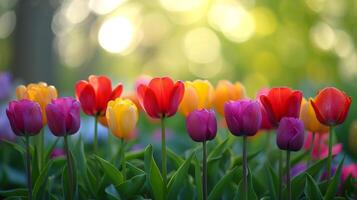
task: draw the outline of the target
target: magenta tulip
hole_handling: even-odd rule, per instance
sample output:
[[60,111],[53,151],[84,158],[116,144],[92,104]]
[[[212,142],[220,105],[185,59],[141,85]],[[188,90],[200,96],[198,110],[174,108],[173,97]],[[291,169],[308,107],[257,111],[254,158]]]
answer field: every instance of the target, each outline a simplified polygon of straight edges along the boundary
[[304,126],[302,121],[296,118],[288,117],[283,117],[281,121],[279,126],[277,130],[277,144],[280,149],[284,150],[293,151],[297,151],[301,149],[303,145],[304,141]]
[[186,120],[186,128],[189,134],[189,135],[192,139],[193,140],[197,142],[201,142],[214,139],[216,135],[217,131],[217,122],[215,114],[213,110],[201,109],[203,110],[195,110],[191,112],[188,116]]
[[237,101],[230,101],[225,103],[224,110],[226,122],[229,129],[231,133],[237,136],[252,136],[257,133],[261,126],[262,119],[261,108],[259,102],[254,100],[239,100]]
[[52,102],[46,106],[46,113],[48,120],[48,126],[52,133],[56,136],[60,136],[71,135],[75,133],[79,130],[80,124],[80,102],[71,97],[63,97],[65,98],[60,98],[52,100]]
[[15,134],[19,136],[24,136],[28,135],[30,136],[37,135],[43,127],[42,123],[42,119],[41,110],[39,104],[29,100],[24,99],[22,100],[15,100],[10,102],[6,110],[7,115],[12,129]]

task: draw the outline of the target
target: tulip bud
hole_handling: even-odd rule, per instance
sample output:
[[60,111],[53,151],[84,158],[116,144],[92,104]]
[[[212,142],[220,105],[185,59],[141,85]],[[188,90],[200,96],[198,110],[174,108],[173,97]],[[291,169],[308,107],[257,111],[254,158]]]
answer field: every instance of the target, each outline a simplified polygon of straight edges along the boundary
[[293,151],[297,151],[301,149],[304,143],[304,126],[302,121],[296,118],[289,117],[285,117],[281,119],[279,126],[277,130],[277,144],[280,149],[284,150]]
[[56,88],[52,85],[48,86],[47,83],[41,82],[40,82],[36,84],[32,83],[26,86],[22,85],[21,85],[16,88],[16,93],[17,99],[27,99],[36,102],[40,105],[42,115],[43,125],[47,124],[46,110],[45,110],[47,105],[52,101],[50,100],[57,98],[57,92]]
[[124,139],[129,139],[134,135],[132,135],[135,130],[136,124],[138,120],[138,110],[134,103],[130,100],[129,99],[125,99],[117,98],[117,99],[113,100],[108,103],[107,111],[106,112],[106,116],[109,128],[114,135],[119,138]]
[[46,113],[48,120],[48,126],[52,133],[56,136],[62,136],[75,134],[79,130],[80,126],[80,103],[72,97],[64,97],[62,98],[54,99],[51,103],[46,106]]
[[203,142],[208,140],[212,140],[215,138],[217,131],[217,122],[214,111],[210,110],[203,109],[201,110],[195,110],[190,113],[186,119],[186,128],[189,135],[192,139],[193,140],[197,142]]
[[302,101],[300,113],[300,119],[303,121],[305,129],[312,132],[317,133],[324,133],[328,132],[329,128],[329,127],[324,125],[320,123],[316,117],[315,111],[314,110],[311,104],[311,101],[306,101],[304,98]]
[[262,118],[261,112],[260,105],[258,101],[250,100],[239,100],[237,101],[230,101],[225,104],[224,109],[225,119],[228,127],[230,131],[233,135],[240,136],[252,136],[256,134],[261,126]]
[[43,127],[42,122],[42,116],[40,107],[38,103],[25,99],[21,100],[17,100],[19,101],[14,100],[9,103],[7,108],[6,111],[11,127],[13,131],[16,135],[20,136],[31,135],[29,136],[37,135]]
[[224,116],[224,104],[229,101],[234,101],[246,98],[246,95],[245,88],[239,81],[234,84],[226,80],[222,80],[220,81],[219,81],[216,87],[214,94],[214,101],[213,99],[214,106],[216,110],[220,115]]
[[342,124],[345,120],[347,116],[351,102],[352,102],[352,98],[348,96],[343,92],[333,87],[327,87],[320,91],[319,91],[315,99],[310,100],[313,107],[315,111],[317,119],[323,124],[327,126],[332,126]]
[[184,82],[185,86],[185,92],[183,98],[179,107],[179,111],[184,115],[187,116],[189,113],[193,111],[193,110],[207,108],[205,109],[211,108],[211,106],[213,98],[214,89],[210,82],[206,80],[196,80],[192,82],[188,81]]

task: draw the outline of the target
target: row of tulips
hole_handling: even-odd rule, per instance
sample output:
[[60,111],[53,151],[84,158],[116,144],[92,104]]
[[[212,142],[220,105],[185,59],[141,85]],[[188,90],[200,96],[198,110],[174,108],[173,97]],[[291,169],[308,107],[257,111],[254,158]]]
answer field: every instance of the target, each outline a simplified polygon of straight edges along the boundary
[[[282,198],[283,176],[283,166],[282,151],[286,151],[286,156],[288,199],[291,199],[290,168],[290,152],[300,150],[304,143],[304,130],[312,131],[313,136],[330,131],[327,168],[327,177],[331,177],[332,147],[333,128],[345,121],[352,101],[344,92],[332,87],[325,88],[318,92],[317,96],[308,100],[304,99],[302,92],[285,87],[262,90],[254,101],[246,97],[244,87],[238,82],[233,84],[228,81],[220,81],[215,89],[207,80],[198,80],[191,82],[173,81],[170,77],[150,78],[145,77],[138,83],[136,95],[125,98],[120,98],[124,87],[120,84],[113,88],[110,79],[104,76],[92,76],[76,83],[75,90],[76,99],[71,97],[58,97],[55,87],[42,83],[25,86],[19,86],[16,91],[18,100],[11,101],[8,106],[6,112],[15,135],[26,137],[27,151],[28,198],[32,199],[31,193],[32,189],[31,177],[29,137],[40,133],[46,123],[55,136],[64,138],[65,149],[67,157],[69,189],[70,193],[74,191],[73,168],[71,152],[68,146],[68,137],[78,131],[80,127],[80,107],[86,115],[94,116],[94,137],[93,148],[94,154],[98,154],[97,128],[98,122],[107,125],[113,135],[121,139],[124,144],[135,129],[139,116],[139,110],[143,109],[149,117],[161,121],[161,148],[163,187],[163,199],[167,199],[167,189],[168,185],[167,174],[166,136],[165,121],[178,111],[186,117],[186,129],[193,141],[202,143],[203,155],[202,191],[204,199],[207,199],[207,142],[215,138],[217,131],[217,119],[213,108],[223,117],[228,128],[232,135],[243,137],[243,198],[248,200],[248,177],[247,138],[253,136],[261,129],[269,130],[277,129],[276,143],[281,150],[279,162],[280,183],[279,197]],[[125,178],[126,163],[124,158],[121,163],[122,172]],[[43,139],[38,145],[39,151],[44,148]],[[73,199],[73,193],[69,198]]]

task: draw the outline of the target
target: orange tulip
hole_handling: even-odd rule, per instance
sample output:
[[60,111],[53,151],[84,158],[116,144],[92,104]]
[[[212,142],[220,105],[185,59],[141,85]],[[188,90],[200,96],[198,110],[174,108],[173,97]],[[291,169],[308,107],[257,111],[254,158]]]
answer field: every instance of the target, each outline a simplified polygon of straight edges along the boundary
[[246,95],[245,88],[239,81],[234,84],[226,80],[221,80],[216,87],[214,94],[214,96],[213,103],[216,110],[220,115],[224,116],[224,105],[227,101],[232,100],[237,100],[241,99],[246,98]]

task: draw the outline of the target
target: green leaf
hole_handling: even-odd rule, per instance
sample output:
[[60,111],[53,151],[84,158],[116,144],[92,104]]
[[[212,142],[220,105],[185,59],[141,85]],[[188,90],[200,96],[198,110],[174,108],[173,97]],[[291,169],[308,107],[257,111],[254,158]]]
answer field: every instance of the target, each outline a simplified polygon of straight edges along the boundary
[[5,197],[15,197],[22,196],[26,197],[28,196],[28,192],[27,188],[16,188],[18,189],[4,190],[0,190],[0,196]]
[[107,198],[110,200],[121,200],[120,196],[116,190],[113,184],[109,185],[109,186],[105,188],[105,193],[107,194]]
[[114,185],[118,185],[122,183],[124,179],[124,178],[121,172],[113,165],[107,161],[100,157],[96,155],[94,157],[100,164],[101,168],[103,171],[113,183]]
[[168,147],[167,152],[168,158],[172,160],[176,167],[177,168],[178,168],[184,163],[184,159],[183,159],[178,155],[170,149]]
[[16,150],[22,155],[24,155],[26,153],[26,149],[22,146],[16,143],[6,140],[2,140],[2,142],[10,146]]
[[221,143],[214,148],[208,156],[208,161],[206,162],[211,162],[211,160],[221,156],[223,153],[228,147],[227,145],[229,138],[226,139]]
[[39,175],[34,184],[33,191],[33,195],[34,199],[43,199],[44,195],[44,189],[46,186],[47,179],[48,177],[48,173],[53,164],[56,160],[61,160],[61,158],[57,158],[59,159],[54,159],[49,161],[41,171]]
[[331,179],[326,192],[324,198],[326,200],[330,200],[334,199],[334,197],[338,189],[338,183],[340,179],[342,167],[344,162],[345,157],[343,157],[343,158],[339,164],[334,176],[333,175],[332,179]]
[[[258,200],[258,198],[254,190],[252,179],[252,175],[250,169],[248,168],[248,199],[251,200]],[[241,200],[245,199],[243,197],[244,192],[243,185],[243,180],[241,180],[238,187],[238,192],[235,198],[236,199]]]
[[178,191],[179,193],[180,189],[184,183],[185,180],[188,180],[187,176],[189,167],[190,167],[191,162],[193,155],[192,153],[187,160],[186,158],[186,160],[173,175],[168,183],[168,187],[167,185],[168,191],[168,199],[175,199],[178,195]]
[[199,160],[198,162],[197,154],[196,152],[194,158],[195,175],[195,181],[197,193],[198,200],[203,200],[203,196],[202,191],[203,191],[202,186],[202,177],[201,173],[202,175],[200,164]]
[[125,181],[119,185],[115,186],[116,189],[120,195],[121,198],[123,199],[127,199],[139,194],[140,194],[141,189],[142,189],[146,179],[146,175],[145,174],[142,174],[135,176],[130,179]]
[[[309,151],[304,151],[306,152],[303,152],[292,159],[291,158],[290,165],[292,166],[296,165],[298,163],[302,160],[309,155]],[[284,167],[284,171],[286,170]]]
[[276,194],[278,190],[278,177],[269,163],[267,163],[266,167],[265,165],[265,170],[267,175],[268,181],[268,187],[270,195],[272,199],[277,199],[277,194]]
[[306,182],[304,191],[305,195],[306,196],[308,200],[322,200],[324,199],[318,186],[313,177],[307,173],[305,173],[306,177]]
[[[243,156],[238,156],[233,159],[230,169],[231,168],[233,168],[237,166],[241,166],[243,163]],[[263,150],[258,150],[258,151],[248,154],[247,159],[248,157],[248,160],[252,159],[258,155],[259,155],[259,153]]]
[[46,153],[45,159],[47,160],[51,159],[50,158],[51,153],[56,146],[60,138],[59,136],[51,145],[48,149]]
[[[300,173],[300,174],[296,176],[291,180],[292,190],[292,199],[298,199],[300,196],[304,191],[303,189],[297,189],[300,188],[304,188],[305,186],[305,179],[306,181],[305,175],[304,173]],[[305,172],[309,174],[313,177],[317,175],[326,164],[327,160],[327,158],[320,160],[306,170]],[[288,188],[284,188],[283,192],[283,196],[285,195],[284,199],[286,199],[287,189]]]
[[125,158],[127,161],[135,159],[139,159],[140,157],[140,159],[144,157],[145,150],[138,150],[140,151],[135,151],[129,152],[125,154]]
[[153,157],[152,149],[152,145],[148,145],[145,150],[145,154],[144,158],[145,162],[145,172],[153,195],[155,200],[163,200],[164,196],[164,192],[163,189],[164,185],[162,177],[158,167],[157,166]]
[[221,198],[222,194],[223,193],[226,186],[232,181],[236,174],[238,174],[239,178],[237,179],[240,179],[242,175],[242,173],[237,170],[240,168],[236,167],[235,168],[229,171],[228,172],[227,174],[222,177],[220,181],[216,184],[210,193],[208,197],[208,200],[217,200]]

